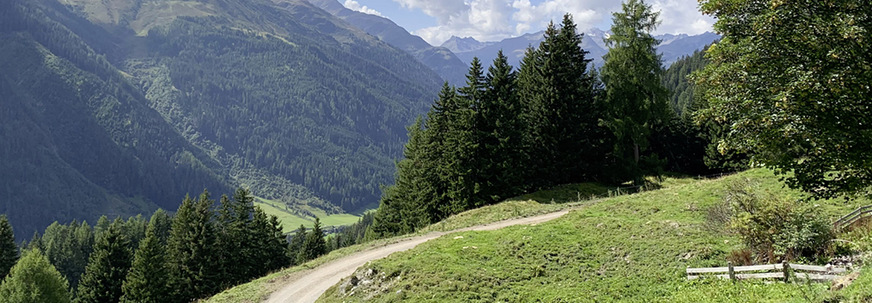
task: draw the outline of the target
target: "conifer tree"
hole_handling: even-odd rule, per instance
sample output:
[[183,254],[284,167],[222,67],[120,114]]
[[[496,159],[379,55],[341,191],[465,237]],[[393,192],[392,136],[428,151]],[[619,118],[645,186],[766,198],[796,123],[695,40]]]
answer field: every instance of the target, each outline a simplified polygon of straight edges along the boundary
[[17,261],[19,256],[19,249],[15,241],[12,227],[5,214],[0,216],[0,279],[6,276]]
[[175,302],[188,302],[192,300],[205,297],[216,292],[219,286],[215,278],[221,273],[216,265],[215,254],[215,229],[213,220],[212,207],[214,201],[210,199],[208,191],[204,191],[196,202],[187,196],[177,212],[173,221],[170,237],[167,244],[168,286],[173,292],[171,300]]
[[645,173],[657,170],[661,161],[656,156],[643,154],[649,145],[648,138],[653,128],[664,123],[668,116],[669,110],[666,90],[662,84],[661,77],[663,72],[661,58],[655,48],[659,42],[651,34],[658,24],[659,13],[652,11],[651,7],[640,0],[629,0],[622,4],[623,11],[613,13],[612,35],[606,40],[610,48],[601,72],[606,91],[604,98],[609,115],[601,123],[611,131],[614,141],[614,155],[617,159],[618,181],[631,180],[638,185],[643,184]]
[[169,238],[172,224],[172,219],[166,211],[162,209],[158,209],[153,214],[149,222],[149,225],[154,225],[154,232],[157,239],[158,239],[161,246],[165,246]]
[[71,296],[68,290],[68,283],[60,273],[38,249],[24,251],[19,261],[12,268],[0,287],[0,303],[40,303],[44,302],[61,303],[71,302]]
[[486,91],[477,112],[478,116],[477,130],[482,152],[479,156],[480,169],[481,195],[483,200],[490,204],[524,192],[526,186],[522,172],[516,168],[522,167],[525,157],[524,146],[526,131],[526,116],[519,101],[516,81],[517,75],[508,63],[508,59],[500,50],[497,56],[485,77]]
[[560,28],[551,23],[546,30],[545,39],[536,50],[529,50],[520,70],[518,83],[521,97],[529,113],[530,135],[531,141],[527,143],[529,153],[536,155],[527,166],[534,170],[530,177],[530,181],[534,187],[538,188],[570,182],[578,182],[597,175],[599,169],[596,164],[601,162],[598,151],[600,131],[597,126],[601,114],[594,102],[590,88],[592,79],[588,76],[587,67],[591,60],[586,58],[587,52],[580,48],[582,35],[577,33],[577,29],[570,15],[566,14]]
[[76,302],[85,303],[118,302],[122,295],[122,284],[130,267],[132,258],[128,240],[124,231],[124,222],[119,217],[99,236],[95,243],[94,248],[77,290]]
[[324,239],[323,231],[321,229],[321,224],[319,218],[316,217],[314,223],[312,230],[307,233],[296,262],[301,264],[314,259],[326,253],[326,242]]
[[135,253],[132,265],[123,283],[122,287],[123,295],[120,302],[165,302],[169,300],[169,292],[166,281],[167,270],[165,260],[165,254],[164,247],[161,243],[157,233],[164,215],[156,212],[152,217],[147,228],[145,237],[140,243]]
[[294,235],[288,245],[287,251],[287,255],[292,265],[299,265],[298,258],[301,249],[306,238],[306,230],[305,226],[301,224],[299,228]]

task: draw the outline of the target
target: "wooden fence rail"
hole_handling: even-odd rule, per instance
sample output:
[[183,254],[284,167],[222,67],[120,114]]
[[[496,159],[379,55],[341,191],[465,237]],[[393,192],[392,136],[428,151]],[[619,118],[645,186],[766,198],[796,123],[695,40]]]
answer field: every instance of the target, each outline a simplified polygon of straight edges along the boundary
[[[733,267],[730,261],[727,267],[699,268],[687,268],[686,272],[689,280],[699,279],[706,276],[706,274],[715,274],[714,277],[733,280],[742,279],[781,279],[785,281],[789,280],[791,271],[793,271],[795,277],[799,279],[806,279],[814,281],[827,281],[835,279],[841,274],[848,272],[846,268],[827,266],[817,266],[797,264],[790,264],[786,262],[779,264],[744,266]],[[754,272],[752,273],[743,273],[745,272]]]
[[867,206],[860,207],[852,212],[840,218],[832,224],[836,230],[844,229],[842,228],[849,226],[860,219],[867,216],[868,214],[872,213],[872,204]]

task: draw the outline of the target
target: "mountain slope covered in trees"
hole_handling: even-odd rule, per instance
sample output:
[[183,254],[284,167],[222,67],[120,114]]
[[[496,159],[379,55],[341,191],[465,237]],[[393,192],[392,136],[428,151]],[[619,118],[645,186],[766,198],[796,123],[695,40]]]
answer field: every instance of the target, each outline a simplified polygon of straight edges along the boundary
[[413,57],[353,27],[304,1],[283,2],[214,0],[170,2],[157,1],[15,0],[3,2],[0,12],[1,65],[0,90],[3,94],[2,157],[0,212],[7,213],[18,235],[30,234],[56,220],[65,222],[74,218],[92,220],[99,214],[119,215],[139,213],[161,207],[175,210],[180,196],[208,189],[222,192],[235,185],[249,186],[260,197],[281,201],[291,210],[303,203],[331,212],[354,211],[376,206],[380,184],[387,183],[393,173],[392,160],[400,155],[406,127],[434,96],[442,79]]
[[313,4],[380,39],[398,48],[406,51],[436,72],[446,81],[454,85],[461,85],[465,81],[464,71],[469,67],[447,48],[432,46],[418,36],[413,35],[389,19],[379,16],[354,11],[345,7],[336,0],[308,0]]

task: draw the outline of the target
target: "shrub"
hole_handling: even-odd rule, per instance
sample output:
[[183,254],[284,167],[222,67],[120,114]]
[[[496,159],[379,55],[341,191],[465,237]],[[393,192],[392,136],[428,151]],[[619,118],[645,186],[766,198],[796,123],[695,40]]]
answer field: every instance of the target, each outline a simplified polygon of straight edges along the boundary
[[730,206],[733,216],[730,222],[730,228],[739,234],[749,249],[755,253],[758,262],[775,262],[781,260],[789,260],[799,258],[816,259],[826,252],[827,248],[834,236],[830,223],[825,219],[818,216],[817,206],[810,206],[802,202],[783,199],[767,193],[761,193],[756,190],[757,185],[746,180],[730,183],[726,196],[726,203]]

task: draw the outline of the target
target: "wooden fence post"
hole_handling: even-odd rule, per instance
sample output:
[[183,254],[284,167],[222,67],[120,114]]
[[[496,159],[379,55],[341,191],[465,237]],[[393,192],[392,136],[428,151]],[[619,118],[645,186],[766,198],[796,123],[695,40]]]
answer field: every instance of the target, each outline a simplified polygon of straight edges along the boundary
[[782,263],[784,278],[784,282],[789,282],[789,268],[790,270],[789,263],[785,260],[783,260]]
[[730,280],[735,281],[736,279],[736,277],[733,265],[731,261],[728,261],[728,272]]

